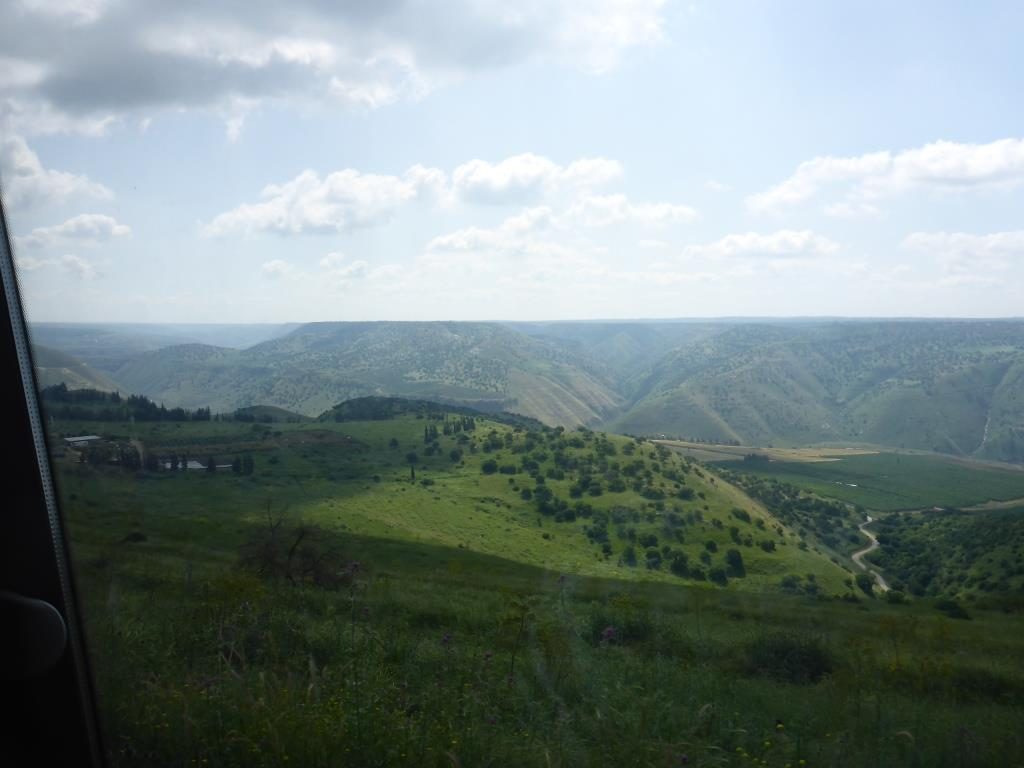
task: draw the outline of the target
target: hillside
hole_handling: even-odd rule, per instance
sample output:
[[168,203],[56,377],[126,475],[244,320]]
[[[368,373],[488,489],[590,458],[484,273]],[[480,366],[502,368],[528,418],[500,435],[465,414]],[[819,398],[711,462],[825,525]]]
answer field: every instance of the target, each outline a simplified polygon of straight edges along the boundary
[[[139,446],[180,469],[142,469],[65,455],[54,462],[105,725],[118,736],[117,766],[186,748],[208,765],[331,765],[353,748],[385,755],[380,765],[486,765],[499,749],[509,765],[903,765],[953,765],[967,728],[978,740],[976,765],[997,764],[1020,755],[1019,714],[1024,695],[1019,617],[969,604],[970,621],[952,621],[927,597],[905,603],[854,594],[843,571],[814,550],[813,542],[836,535],[845,510],[802,494],[758,492],[793,523],[790,527],[714,474],[647,441],[581,430],[516,426],[434,405],[371,398],[334,409],[320,422],[260,424],[226,420],[98,423],[56,420],[53,429],[102,434],[128,455]],[[144,702],[139,696],[138,669],[146,670]],[[207,468],[182,471],[183,458]],[[910,723],[920,748],[902,735]]]
[[[254,460],[253,479],[224,472],[221,490],[211,490],[205,474],[150,472],[159,483],[131,481],[126,488],[117,469],[106,481],[114,498],[123,492],[143,505],[152,519],[175,514],[167,504],[199,511],[218,498],[217,513],[256,522],[268,500],[305,522],[364,535],[447,546],[568,572],[618,578],[727,585],[740,589],[780,590],[783,576],[812,574],[811,588],[829,595],[843,593],[850,574],[737,489],[709,471],[649,442],[583,430],[570,432],[500,415],[497,422],[480,413],[450,411],[440,404],[367,398],[350,407],[338,407],[316,423],[277,422],[273,428],[236,421],[140,422],[125,424],[74,422],[73,431],[90,430],[133,445],[167,462],[177,455],[221,465],[246,454]],[[335,414],[362,415],[366,420],[338,420]]]
[[860,443],[1017,461],[1024,461],[1024,323],[1017,321],[875,321],[733,326],[712,337],[684,345],[662,358],[646,377],[639,390],[645,393],[622,415],[606,425],[616,431],[741,442],[750,445],[834,443]]
[[32,349],[32,356],[36,372],[37,384],[41,389],[63,383],[70,389],[93,389],[110,392],[119,389],[113,380],[103,372],[95,370],[80,360],[65,352],[36,344]]
[[[315,417],[340,401],[366,396],[387,395],[434,400],[492,411],[517,412],[551,425],[598,427],[620,433],[742,443],[746,445],[862,445],[934,451],[958,456],[1024,462],[1024,321],[722,321],[613,321],[498,324],[438,322],[318,323],[304,325],[244,349],[200,343],[165,343],[172,332],[185,339],[190,327],[166,327],[160,343],[148,327],[140,337],[121,327],[102,335],[97,329],[49,328],[48,333],[121,386],[168,405],[225,411],[260,403]],[[237,329],[221,337],[239,337]]]
[[597,422],[618,411],[622,402],[604,368],[553,342],[529,337],[494,323],[381,323],[317,323],[305,325],[285,336],[242,350],[196,345],[173,346],[138,356],[116,370],[116,377],[124,386],[161,401],[191,407],[208,404],[215,410],[229,410],[254,404],[274,405],[314,416],[340,401],[360,396],[385,394],[444,401],[483,409],[516,411],[551,424],[572,425]]

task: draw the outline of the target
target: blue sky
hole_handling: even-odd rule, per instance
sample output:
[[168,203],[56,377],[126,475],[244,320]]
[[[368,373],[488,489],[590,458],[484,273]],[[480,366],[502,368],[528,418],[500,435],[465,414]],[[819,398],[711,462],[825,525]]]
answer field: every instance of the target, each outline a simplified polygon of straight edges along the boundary
[[137,0],[12,0],[0,33],[0,166],[27,308],[35,320],[229,322],[352,319],[529,319],[718,316],[1019,316],[1024,292],[1024,54],[1019,43],[1024,7],[1017,3],[660,2],[656,0],[525,1],[517,5],[471,0],[434,4],[396,0],[338,8],[315,0],[287,4]]

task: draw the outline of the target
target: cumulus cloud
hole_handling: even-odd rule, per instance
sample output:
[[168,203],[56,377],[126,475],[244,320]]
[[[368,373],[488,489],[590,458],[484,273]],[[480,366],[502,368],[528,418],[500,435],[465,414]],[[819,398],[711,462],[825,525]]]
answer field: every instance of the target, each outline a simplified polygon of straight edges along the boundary
[[550,208],[542,206],[525,210],[517,215],[506,218],[498,227],[490,228],[472,226],[444,235],[433,238],[427,245],[427,252],[463,252],[489,250],[508,250],[518,247],[531,238],[538,232],[549,227],[553,221],[553,214]]
[[324,272],[324,277],[332,288],[339,289],[346,287],[353,282],[366,276],[369,271],[369,264],[363,260],[351,260],[343,253],[332,252],[320,260],[320,265]]
[[59,263],[62,268],[76,277],[82,280],[91,280],[97,277],[99,274],[91,262],[79,256],[72,254],[66,254],[60,258]]
[[440,14],[432,4],[404,2],[324,3],[320,0],[296,0],[284,6],[270,0],[253,0],[243,6],[224,0],[199,4],[141,0],[129,3],[104,0],[19,0],[15,12],[7,13],[0,34],[0,50],[26,67],[45,63],[45,73],[13,84],[4,95],[32,106],[20,112],[19,132],[32,134],[38,127],[31,118],[47,110],[66,116],[65,126],[74,130],[77,120],[117,119],[144,109],[220,109],[232,99],[322,102],[328,100],[373,109],[406,98],[416,98],[445,83],[474,73],[538,59],[555,60],[584,71],[599,74],[613,69],[628,50],[657,43],[662,38],[663,0],[561,0],[510,4],[493,0],[452,0]]
[[[542,223],[576,227],[631,223],[647,227],[693,220],[697,213],[689,206],[667,203],[633,203],[623,194],[601,196],[590,193],[589,188],[620,177],[623,169],[618,162],[601,158],[586,158],[561,165],[543,157],[527,153],[496,162],[476,160],[456,166],[450,177],[441,169],[416,165],[401,176],[362,173],[354,169],[344,169],[322,177],[308,169],[287,183],[269,185],[263,190],[261,202],[243,204],[218,215],[202,229],[207,237],[235,233],[275,232],[281,234],[343,232],[386,223],[406,204],[416,201],[443,206],[455,203],[511,204],[522,200],[550,196],[566,189],[577,201],[558,217],[547,206],[538,206],[521,215],[527,219],[511,217],[505,226],[537,226]],[[451,237],[486,237],[481,230],[470,230]]]
[[545,157],[523,152],[496,163],[475,159],[456,167],[452,175],[453,190],[457,196],[470,202],[503,204],[516,203],[537,199],[544,194],[565,188],[585,188],[601,185],[618,178],[622,175],[621,163],[603,158],[584,158],[562,166]]
[[266,278],[273,280],[289,279],[295,277],[299,274],[295,266],[289,262],[279,259],[275,259],[263,263],[261,267],[261,274]]
[[20,247],[37,248],[74,243],[91,245],[130,235],[131,229],[126,225],[120,224],[112,217],[101,214],[80,214],[69,219],[61,224],[48,227],[40,227],[33,229],[29,235],[15,238]]
[[387,222],[402,205],[424,194],[432,197],[439,176],[417,165],[404,177],[361,173],[353,168],[335,172],[322,178],[313,170],[306,170],[290,181],[280,185],[269,185],[262,191],[262,202],[241,205],[214,218],[204,229],[206,236],[217,236],[232,232],[252,233],[265,231],[287,234],[342,232]]
[[0,176],[3,182],[6,203],[14,207],[25,207],[43,203],[58,203],[75,196],[82,196],[103,199],[112,197],[111,191],[102,185],[94,182],[84,176],[46,168],[42,164],[38,156],[21,136],[11,136],[0,141]]
[[624,222],[633,222],[644,225],[654,226],[693,221],[697,216],[696,210],[688,206],[668,203],[633,203],[623,194],[600,196],[585,196],[572,206],[568,212],[569,217],[586,226],[604,226]]
[[884,151],[849,157],[823,156],[801,163],[790,177],[765,191],[749,197],[747,203],[751,210],[762,213],[778,211],[810,200],[827,188],[841,186],[845,193],[845,202],[826,208],[826,213],[843,216],[878,213],[874,201],[909,191],[923,189],[958,191],[1017,186],[1024,183],[1024,139],[1008,138],[985,144],[972,144],[940,141],[895,153]]
[[684,258],[726,259],[740,257],[802,257],[827,256],[837,251],[839,247],[837,243],[810,230],[781,230],[773,233],[759,233],[753,232],[729,234],[716,241],[706,244],[690,245],[683,249]]

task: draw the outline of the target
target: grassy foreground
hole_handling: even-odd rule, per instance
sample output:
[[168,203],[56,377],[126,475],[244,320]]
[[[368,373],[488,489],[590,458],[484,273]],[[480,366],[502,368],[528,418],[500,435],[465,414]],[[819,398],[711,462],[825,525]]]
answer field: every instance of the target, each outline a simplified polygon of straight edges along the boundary
[[[740,545],[750,575],[730,578],[726,589],[668,571],[617,564],[631,540],[611,533],[612,556],[586,534],[599,510],[627,507],[637,510],[636,537],[656,533],[665,547],[665,524],[646,521],[658,503],[631,489],[584,496],[592,515],[559,522],[508,500],[521,497],[529,476],[482,473],[489,457],[512,455],[499,425],[479,432],[498,431],[503,447],[452,461],[448,450],[423,457],[423,420],[263,427],[230,423],[101,426],[148,444],[195,454],[227,449],[252,452],[256,468],[250,477],[225,472],[125,473],[121,468],[58,463],[59,487],[68,521],[109,749],[114,765],[337,766],[576,766],[581,765],[972,766],[1024,764],[1024,738],[1018,728],[1024,703],[1024,649],[1019,616],[975,610],[971,620],[953,620],[921,600],[909,606],[827,598],[844,592],[841,569],[790,542],[794,533],[782,525],[776,552]],[[766,513],[730,487],[693,473],[682,484],[696,492],[680,509],[703,513],[670,545],[696,565],[706,537],[732,541],[713,520],[736,520],[740,538],[763,536],[755,520]],[[771,586],[787,571],[818,573],[819,597],[781,595]],[[641,490],[671,489],[664,460],[649,452],[643,461],[658,464]],[[556,498],[568,498],[574,478],[550,479]],[[751,523],[731,516],[736,503],[745,503]],[[405,456],[418,439],[416,463]]]

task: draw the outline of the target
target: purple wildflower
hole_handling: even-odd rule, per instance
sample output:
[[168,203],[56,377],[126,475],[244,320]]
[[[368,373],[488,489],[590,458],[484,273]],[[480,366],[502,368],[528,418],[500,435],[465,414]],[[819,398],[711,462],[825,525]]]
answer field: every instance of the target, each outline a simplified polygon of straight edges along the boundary
[[613,642],[616,638],[616,629],[612,626],[608,626],[601,632],[601,640],[606,643]]

